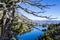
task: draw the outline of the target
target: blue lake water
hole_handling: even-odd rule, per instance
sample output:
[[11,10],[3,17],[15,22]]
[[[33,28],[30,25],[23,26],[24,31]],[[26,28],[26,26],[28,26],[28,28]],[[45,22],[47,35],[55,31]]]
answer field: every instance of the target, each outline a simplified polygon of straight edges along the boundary
[[[41,31],[42,29],[47,29],[47,27],[42,27],[42,26],[34,26],[35,28],[33,28],[33,30],[31,30],[30,32],[24,33],[25,34],[19,35],[17,36],[18,40],[37,40],[38,37],[39,37],[40,35],[43,35],[44,33],[43,31]],[[36,28],[38,28],[37,30]],[[38,29],[40,29],[38,30]]]

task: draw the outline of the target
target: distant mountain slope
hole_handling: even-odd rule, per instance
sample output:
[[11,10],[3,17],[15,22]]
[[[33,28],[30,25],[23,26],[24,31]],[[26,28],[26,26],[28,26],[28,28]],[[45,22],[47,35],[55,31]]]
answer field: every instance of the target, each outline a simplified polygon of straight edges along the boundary
[[39,22],[43,24],[56,24],[60,23],[60,20],[32,20],[35,22]]

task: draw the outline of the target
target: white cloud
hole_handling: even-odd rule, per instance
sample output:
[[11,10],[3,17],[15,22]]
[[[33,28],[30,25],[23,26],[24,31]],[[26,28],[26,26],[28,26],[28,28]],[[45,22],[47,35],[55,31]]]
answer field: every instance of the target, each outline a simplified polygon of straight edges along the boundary
[[48,20],[45,18],[35,17],[31,17],[30,19],[35,20]]
[[37,20],[60,20],[60,19],[49,19],[37,17],[31,17],[28,19]]

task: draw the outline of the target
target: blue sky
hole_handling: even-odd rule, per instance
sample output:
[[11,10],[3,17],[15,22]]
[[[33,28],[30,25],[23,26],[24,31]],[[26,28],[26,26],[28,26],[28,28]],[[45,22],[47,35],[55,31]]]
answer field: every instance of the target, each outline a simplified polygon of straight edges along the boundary
[[[43,15],[48,16],[53,15],[50,17],[55,17],[53,18],[57,17],[58,18],[53,20],[60,20],[60,0],[44,0],[40,3],[47,4],[57,4],[54,6],[49,7],[49,9],[44,9],[47,11],[44,13],[40,13],[40,15]],[[31,14],[29,14],[23,11],[22,9],[18,8],[18,11],[16,12],[19,12],[30,19],[35,20],[48,20],[46,18],[42,18],[34,16]],[[19,5],[23,6],[21,7],[26,7],[31,10],[35,11],[39,11],[40,10],[36,7],[28,5],[30,4],[25,4],[21,3],[21,5],[19,2]]]

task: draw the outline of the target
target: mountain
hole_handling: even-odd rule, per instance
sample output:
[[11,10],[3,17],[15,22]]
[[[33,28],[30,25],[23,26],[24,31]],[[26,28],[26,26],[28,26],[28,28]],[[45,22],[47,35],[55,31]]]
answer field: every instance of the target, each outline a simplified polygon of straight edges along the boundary
[[42,24],[59,24],[60,22],[60,20],[32,20],[35,22],[40,22]]

